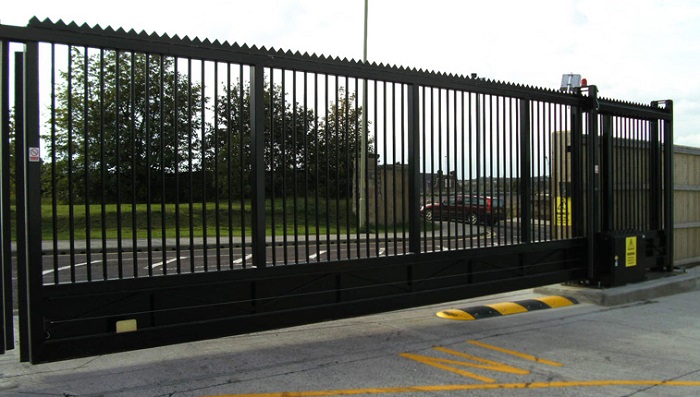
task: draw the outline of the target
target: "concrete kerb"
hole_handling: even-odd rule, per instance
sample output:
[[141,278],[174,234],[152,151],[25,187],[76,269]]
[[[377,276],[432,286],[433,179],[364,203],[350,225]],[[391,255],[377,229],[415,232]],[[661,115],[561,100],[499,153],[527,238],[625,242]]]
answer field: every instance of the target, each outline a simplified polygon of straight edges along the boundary
[[615,306],[654,299],[660,297],[688,292],[700,289],[700,266],[684,269],[679,269],[671,273],[663,273],[651,274],[649,279],[642,282],[606,289],[602,289],[570,285],[553,285],[534,288],[535,293],[546,295],[562,295],[576,299],[580,301],[601,306]]

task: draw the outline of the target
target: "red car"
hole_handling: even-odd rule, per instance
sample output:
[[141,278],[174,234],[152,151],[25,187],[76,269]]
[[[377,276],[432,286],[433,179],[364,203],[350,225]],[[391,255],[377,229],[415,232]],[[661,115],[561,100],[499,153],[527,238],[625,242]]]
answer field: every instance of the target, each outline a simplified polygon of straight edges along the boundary
[[480,197],[472,196],[451,196],[439,203],[435,203],[427,204],[421,208],[421,213],[427,221],[442,220],[458,220],[473,224],[483,223],[491,225],[505,219],[505,208],[504,201],[500,199],[484,196]]

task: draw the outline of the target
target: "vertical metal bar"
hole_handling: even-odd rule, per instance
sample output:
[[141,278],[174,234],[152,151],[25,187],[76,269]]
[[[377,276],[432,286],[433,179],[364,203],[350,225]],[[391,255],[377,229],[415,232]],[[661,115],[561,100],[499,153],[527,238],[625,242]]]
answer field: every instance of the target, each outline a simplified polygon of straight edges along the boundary
[[599,230],[599,207],[598,176],[599,172],[598,153],[598,121],[599,123],[597,100],[597,87],[593,86],[588,86],[589,99],[592,105],[589,110],[588,119],[588,140],[587,145],[588,159],[587,169],[588,177],[587,202],[587,247],[588,275],[591,280],[597,280],[598,274],[595,238],[596,240],[596,234]]
[[341,168],[340,156],[339,150],[341,145],[344,141],[341,135],[340,124],[340,119],[341,105],[339,101],[339,78],[336,74],[335,79],[335,94],[334,125],[335,131],[333,132],[336,140],[335,149],[335,170],[336,188],[335,192],[336,210],[336,224],[335,222],[336,235],[337,259],[341,260],[341,227],[340,188],[341,176],[340,172]]
[[[421,158],[421,166],[419,172],[422,171],[423,175],[422,182],[422,190],[423,196],[420,205],[424,206],[430,202],[424,197],[428,194],[427,184],[428,176],[427,157],[428,145],[427,147],[426,108],[427,99],[425,86],[420,86],[420,96],[418,92],[418,86],[414,85],[412,90],[413,94],[413,104],[412,109],[415,111],[418,106],[420,106],[421,116],[416,115],[412,116],[415,122],[412,129],[409,123],[409,130],[415,134],[420,136],[420,138],[414,137],[408,141],[415,141],[420,140],[422,149],[418,155],[409,155],[412,159]],[[426,232],[424,237],[422,237],[423,245],[423,251],[428,251],[427,238],[427,230],[428,222],[424,215],[422,224],[423,228]],[[432,190],[432,167],[430,167],[431,188]],[[432,202],[432,195],[429,200]],[[415,176],[416,171],[412,172]],[[422,96],[422,101],[419,100]]]
[[146,178],[146,217],[147,229],[146,233],[147,237],[147,265],[148,277],[153,276],[153,247],[152,236],[152,189],[151,182],[152,178],[151,171],[151,160],[152,142],[150,98],[151,82],[150,70],[151,54],[145,54],[145,61],[144,78],[145,82],[144,103],[144,118],[143,122],[145,126],[145,156]]
[[115,51],[115,123],[114,127],[115,131],[115,135],[116,179],[115,188],[116,186],[116,199],[117,203],[116,207],[117,225],[117,248],[118,270],[118,278],[121,279],[124,277],[123,266],[123,245],[122,238],[123,234],[122,227],[122,206],[121,183],[121,121],[120,113],[121,105],[121,61],[119,51]]
[[269,123],[270,127],[269,134],[270,145],[269,150],[270,205],[271,241],[271,263],[276,266],[276,251],[275,247],[276,241],[276,225],[275,202],[276,195],[275,186],[276,185],[275,180],[275,146],[276,142],[275,129],[275,106],[274,93],[275,89],[274,80],[274,70],[270,68],[269,105]]
[[532,223],[531,214],[531,196],[532,198],[531,188],[531,113],[529,100],[521,99],[520,104],[520,185],[519,189],[520,195],[520,206],[521,217],[520,243],[531,243],[531,227]]
[[[246,226],[247,228],[245,205],[246,191],[245,186],[246,182],[244,162],[242,160],[239,165],[240,200],[241,232],[242,234],[241,241],[242,268],[247,268],[247,243]],[[244,66],[239,64],[238,89],[238,117],[239,123],[238,127],[239,147],[239,158],[247,160],[246,157],[244,130],[244,107],[245,103],[244,82]],[[251,187],[256,186],[252,183]],[[248,176],[252,178],[252,174]],[[252,97],[250,97],[252,104]]]
[[375,210],[374,216],[375,236],[375,252],[376,256],[379,256],[379,225],[380,221],[379,216],[379,201],[380,196],[379,181],[379,163],[378,154],[379,150],[378,137],[378,131],[379,127],[378,118],[378,111],[379,107],[378,100],[378,85],[376,79],[373,83],[374,87],[374,118],[376,127],[374,129],[374,140],[376,147],[375,151],[377,155],[373,161],[374,169],[374,198],[373,198]]
[[189,190],[188,211],[190,268],[190,273],[194,273],[195,269],[195,257],[194,234],[194,187],[193,144],[194,140],[193,131],[193,102],[192,65],[192,59],[188,57],[187,62],[188,66],[187,71],[187,110],[188,158]]
[[[233,196],[234,192],[233,185],[233,142],[233,128],[232,124],[234,120],[232,105],[232,97],[233,89],[231,79],[231,64],[227,62],[226,67],[227,80],[226,81],[226,104],[225,115],[223,118],[227,125],[226,133],[227,163],[227,175],[226,179],[227,183],[228,201],[227,215],[228,223],[228,245],[229,253],[228,268],[233,270],[234,254],[234,239],[233,210]],[[243,165],[243,159],[241,157],[238,164]]]
[[330,192],[331,188],[330,163],[330,152],[332,147],[331,142],[331,135],[330,126],[328,125],[329,117],[329,76],[327,73],[324,77],[324,109],[326,122],[324,124],[325,142],[324,146],[325,161],[324,166],[326,175],[325,176],[325,204],[324,202],[325,212],[326,240],[326,257],[330,262],[331,256],[331,251],[330,246],[331,242],[330,207]]
[[[478,123],[478,110],[478,104],[475,109],[473,103],[476,102],[471,99],[479,94],[469,93],[468,104],[468,116],[469,120],[468,123],[469,129],[468,133],[469,167],[469,200],[472,200],[473,196],[474,156],[477,162],[478,162],[478,148],[476,152],[477,156],[475,156],[475,147],[474,132],[478,130],[477,123],[475,126],[475,122]],[[470,221],[469,228],[469,240],[470,248],[473,248],[474,244],[473,231],[473,226]],[[476,118],[472,116],[476,114]],[[477,105],[478,101],[476,101]]]
[[180,148],[179,130],[180,120],[180,100],[178,59],[174,57],[173,62],[173,116],[173,161],[175,194],[174,195],[174,202],[175,242],[176,266],[176,273],[180,274],[182,270],[181,239],[180,218],[180,190],[180,158],[179,154]]
[[388,215],[389,196],[388,177],[389,168],[388,159],[388,141],[387,136],[388,132],[387,123],[387,81],[382,81],[382,116],[383,156],[384,160],[383,161],[384,165],[382,175],[382,187],[384,218],[383,226],[384,228],[384,238],[383,242],[384,248],[384,252],[386,255],[386,249],[388,246],[390,224],[389,226]]
[[420,136],[420,88],[417,84],[408,85],[408,170],[409,174],[408,181],[409,186],[408,197],[409,235],[409,252],[414,253],[421,253],[421,247],[420,202],[420,143],[421,145]]
[[56,116],[56,75],[55,44],[52,44],[51,49],[51,182],[52,189],[51,196],[52,218],[52,244],[53,252],[52,257],[53,261],[53,280],[54,284],[59,284],[58,247],[58,216],[57,211],[58,203],[57,160],[57,139]]
[[294,238],[294,253],[295,263],[299,263],[299,244],[298,199],[298,164],[299,160],[297,157],[299,150],[299,144],[297,136],[298,109],[297,100],[297,72],[293,70],[292,75],[292,132],[293,137],[292,140],[294,157],[292,161],[292,169],[293,175],[292,179],[293,185],[293,216]]
[[669,119],[663,121],[663,190],[664,225],[666,258],[666,270],[671,271],[674,265],[674,240],[673,219],[674,213],[673,208],[674,204],[673,199],[673,190],[674,186],[673,179],[674,172],[673,159],[673,153],[674,149],[673,142],[673,102],[670,100],[665,101],[666,111],[669,115]]
[[[320,167],[321,147],[320,138],[321,134],[319,130],[318,117],[314,117],[313,123],[314,127],[315,147],[316,154],[315,159],[315,166],[314,170],[315,176],[315,199],[314,203],[315,211],[315,227],[316,231],[315,235],[316,239],[315,242],[316,262],[320,261],[321,254],[320,253],[320,223],[319,216],[320,218],[319,210],[320,192],[319,192],[321,184],[320,179]],[[313,91],[314,110],[318,116],[318,99],[319,95],[318,90],[318,74],[314,72],[314,93]]]
[[11,162],[10,144],[11,140],[10,121],[10,95],[9,86],[10,64],[9,43],[0,39],[0,184],[1,188],[0,195],[0,310],[0,322],[0,354],[14,348],[14,330],[12,276],[12,264],[11,243],[12,239],[11,210]]
[[615,206],[613,198],[613,179],[614,179],[612,163],[613,157],[613,118],[609,115],[603,115],[602,138],[601,146],[602,152],[601,170],[602,204],[602,232],[608,232],[613,230],[613,215],[615,211]]
[[[351,149],[354,145],[353,133],[358,129],[351,130],[351,125],[350,100],[354,98],[351,93],[350,80],[348,76],[345,76],[345,86],[346,89],[344,101],[344,120],[345,124],[343,134],[343,139],[345,150],[344,168],[345,172],[344,178],[345,182],[344,194],[345,204],[346,236],[346,242],[347,258],[352,259],[351,225],[352,213],[351,215],[352,199],[352,180],[353,170],[351,155]],[[357,86],[353,92],[357,93]],[[357,104],[356,98],[352,101]],[[357,115],[356,109],[354,114]]]
[[[392,182],[392,196],[393,226],[392,224],[393,232],[394,254],[396,254],[398,248],[397,231],[397,221],[398,217],[396,212],[401,211],[396,199],[397,195],[396,185],[397,183],[396,164],[396,142],[397,138],[396,131],[397,131],[396,124],[396,82],[391,82],[391,125],[393,133],[391,136],[392,142],[391,148],[392,158],[391,164]],[[388,248],[387,253],[388,255]]]
[[[648,182],[650,187],[649,191],[650,223],[651,230],[660,230],[662,223],[662,215],[663,211],[662,204],[662,194],[663,190],[662,181],[662,164],[659,128],[660,120],[651,120],[650,141],[649,147],[650,149],[649,170],[649,178]],[[652,102],[651,107],[659,107],[659,102]]]
[[25,134],[25,101],[24,97],[25,89],[25,61],[23,52],[15,52],[15,108],[15,154],[15,172],[16,238],[17,294],[18,300],[17,304],[19,313],[19,331],[20,361],[25,362],[30,360],[32,347],[30,319],[30,289],[31,281],[29,272],[28,259],[29,242],[27,236],[28,210],[26,200],[26,171],[24,166],[26,149]]
[[86,247],[86,263],[87,280],[92,281],[91,233],[90,196],[90,176],[89,163],[90,159],[89,152],[90,147],[89,124],[89,93],[90,95],[88,75],[89,77],[89,63],[88,48],[84,46],[83,63],[83,107],[82,111],[83,123],[83,154],[84,190],[85,229],[86,235],[85,239]]
[[[160,54],[159,59],[159,118],[160,156],[159,160],[161,172],[161,234],[162,272],[164,275],[168,274],[167,241],[167,225],[166,221],[167,217],[167,199],[166,195],[167,189],[167,178],[165,162],[165,152],[166,148],[165,143],[166,132],[165,125],[165,83],[165,56]],[[173,129],[177,122],[177,118],[173,118]],[[173,149],[173,154],[177,153],[177,144]]]
[[266,252],[265,239],[266,235],[265,208],[265,162],[264,155],[265,135],[264,67],[257,65],[250,67],[250,119],[252,162],[252,177],[251,181],[252,201],[252,263],[259,268],[266,267]]
[[[246,167],[244,159],[247,161],[245,147],[246,138],[244,135],[244,117],[245,93],[243,87],[243,65],[239,65],[238,68],[238,148],[238,158],[241,159],[238,166],[240,188],[241,216],[241,259],[241,263],[244,269],[247,267],[248,263],[246,247],[247,249],[246,228],[245,201],[246,198],[245,191],[246,182],[249,182],[248,177],[252,177],[252,172],[250,176],[246,177],[245,172]],[[251,117],[252,113],[248,116]]]
[[136,146],[137,137],[136,132],[136,94],[135,89],[136,81],[136,60],[135,53],[131,51],[130,80],[130,93],[129,106],[131,113],[130,118],[131,146],[130,150],[131,160],[131,190],[132,200],[131,204],[132,208],[131,214],[132,218],[132,257],[133,261],[132,266],[133,272],[132,277],[138,277],[138,263],[137,218],[137,174],[136,169],[137,165]]
[[310,247],[309,204],[309,179],[310,175],[309,148],[308,149],[309,141],[308,97],[308,72],[303,72],[303,105],[304,143],[304,158],[303,162],[304,176],[304,217],[305,239],[304,243],[305,249],[305,255],[308,261]]
[[201,185],[202,195],[201,199],[202,207],[202,254],[204,271],[208,272],[208,237],[207,206],[207,162],[206,125],[206,103],[207,99],[206,92],[206,76],[205,72],[206,68],[205,60],[200,60],[201,76],[200,108],[201,116],[200,124],[201,164],[200,168],[201,172]]
[[[483,140],[484,128],[483,122],[484,118],[483,115],[484,107],[482,101],[482,93],[476,93],[476,107],[475,111],[476,115],[476,148],[475,148],[477,156],[476,167],[476,196],[471,196],[472,205],[476,202],[477,206],[483,192],[482,182],[483,184],[482,173],[483,168],[482,166],[485,156],[485,152]],[[481,248],[481,238],[478,222],[476,228],[477,238],[477,248]],[[470,235],[473,235],[473,223],[470,222]]]
[[[438,160],[437,160],[439,176],[438,193],[438,202],[442,204],[443,200],[442,193],[445,182],[445,172],[442,166],[442,127],[442,93],[440,89],[437,89],[438,98],[437,101],[437,111],[438,135],[437,140],[438,144],[437,155]],[[439,230],[439,241],[442,251],[442,246],[444,243],[442,226]],[[443,219],[444,213],[443,205],[440,205],[439,210],[441,220]],[[434,113],[432,117],[436,117]]]
[[33,42],[25,45],[26,57],[24,78],[25,100],[24,117],[25,121],[24,130],[24,146],[22,154],[25,171],[23,185],[25,205],[25,211],[23,215],[25,219],[26,279],[29,327],[31,341],[29,345],[30,349],[28,358],[35,363],[39,358],[39,354],[45,338],[43,321],[44,315],[42,308],[43,297],[42,292],[42,242],[41,219],[41,162],[39,157],[30,155],[31,151],[38,154],[41,146],[40,137],[39,66],[39,43]]
[[[287,115],[286,104],[286,70],[281,70],[281,93],[280,97],[281,105],[281,132],[280,136],[281,142],[281,157],[280,162],[282,170],[282,218],[283,230],[282,234],[283,238],[283,264],[288,264],[288,254],[287,250],[288,242],[288,237],[287,228],[288,224],[287,203],[287,163],[288,159],[287,136],[287,130],[286,119]],[[296,104],[292,103],[292,108],[294,108]]]
[[[100,153],[101,187],[101,198],[100,202],[101,206],[101,234],[102,270],[102,280],[108,280],[107,252],[107,237],[106,206],[107,199],[106,192],[107,169],[105,151],[106,140],[105,137],[106,132],[105,121],[105,105],[104,101],[105,93],[105,50],[100,48],[100,69],[99,86],[100,108]],[[52,123],[52,131],[55,127],[53,118]],[[54,108],[53,103],[53,94],[52,97],[52,113]],[[52,92],[53,90],[53,81],[52,83]]]
[[214,129],[214,156],[213,160],[214,164],[215,218],[216,262],[216,269],[220,271],[221,269],[221,230],[220,207],[220,189],[219,166],[219,160],[220,154],[219,150],[221,145],[219,134],[219,95],[218,91],[219,85],[219,62],[214,62],[214,109],[213,119]]
[[68,184],[69,226],[69,239],[70,267],[70,281],[75,284],[75,265],[76,261],[75,238],[75,230],[74,197],[75,199],[73,180],[73,159],[74,155],[73,150],[73,62],[72,58],[73,50],[73,46],[68,46],[68,78],[67,87],[68,107],[67,111],[68,115],[68,168],[67,170]]
[[580,106],[574,106],[571,112],[571,178],[572,184],[570,198],[571,196],[572,237],[583,237],[585,228],[585,211],[584,188],[585,172],[583,148],[588,142],[584,143],[583,134],[583,113]]

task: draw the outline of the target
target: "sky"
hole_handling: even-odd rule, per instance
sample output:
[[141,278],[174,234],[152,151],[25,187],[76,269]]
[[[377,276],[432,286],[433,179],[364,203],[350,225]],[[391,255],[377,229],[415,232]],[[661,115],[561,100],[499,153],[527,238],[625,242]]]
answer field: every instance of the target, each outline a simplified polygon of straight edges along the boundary
[[[645,104],[655,100],[672,99],[674,103],[674,143],[700,148],[700,0],[555,0],[549,1],[473,0],[369,0],[368,35],[368,60],[372,62],[461,75],[477,74],[490,79],[545,88],[559,88],[562,74],[577,73],[597,86],[601,97]],[[200,0],[190,3],[167,1],[123,0],[97,4],[93,1],[70,0],[54,1],[21,0],[0,9],[0,24],[23,26],[33,17],[124,29],[224,41],[352,59],[362,59],[365,0]]]

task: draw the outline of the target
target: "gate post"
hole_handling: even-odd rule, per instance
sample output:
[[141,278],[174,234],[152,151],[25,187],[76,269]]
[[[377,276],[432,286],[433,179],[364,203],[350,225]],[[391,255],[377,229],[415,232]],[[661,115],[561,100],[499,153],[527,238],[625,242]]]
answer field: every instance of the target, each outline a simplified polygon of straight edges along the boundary
[[266,267],[266,233],[265,210],[265,164],[264,160],[265,128],[264,71],[264,67],[254,64],[250,69],[250,119],[252,162],[252,178],[251,182],[252,190],[252,263],[259,268]]
[[531,240],[531,135],[530,102],[526,99],[520,99],[520,168],[521,174],[519,190],[520,194],[520,216],[521,220],[520,241],[528,244]]
[[674,264],[674,238],[673,219],[674,215],[673,210],[673,191],[674,187],[673,182],[674,169],[673,164],[673,101],[667,100],[665,103],[667,112],[670,114],[670,118],[664,121],[664,136],[663,149],[664,173],[663,177],[664,181],[663,192],[664,196],[663,200],[664,204],[664,227],[666,255],[666,271],[672,271]]
[[613,169],[612,165],[613,153],[613,123],[612,116],[608,115],[603,116],[602,136],[601,149],[602,149],[601,170],[600,169],[602,193],[601,197],[602,203],[602,232],[610,232],[613,228],[613,216],[615,203],[613,197]]
[[16,144],[17,226],[18,303],[20,308],[20,361],[35,361],[40,355],[40,349],[45,337],[41,306],[42,302],[42,282],[41,189],[40,127],[39,82],[39,50],[37,42],[25,43],[25,53],[16,53],[17,78],[16,97],[16,113],[17,119],[15,143]]
[[11,221],[11,193],[10,180],[11,176],[10,155],[10,128],[9,95],[9,43],[0,40],[0,169],[0,181],[1,185],[0,198],[0,313],[0,354],[14,348],[12,290]]
[[589,102],[587,132],[588,137],[587,148],[587,172],[588,176],[587,181],[587,214],[586,223],[588,275],[590,280],[598,280],[599,270],[596,266],[596,239],[599,228],[599,192],[598,179],[599,175],[598,146],[598,111],[597,86],[588,86]]
[[420,245],[421,238],[420,233],[420,203],[419,199],[420,195],[420,134],[419,127],[420,123],[419,90],[419,85],[413,84],[408,86],[408,138],[409,184],[409,252],[414,253],[419,253],[421,248]]

